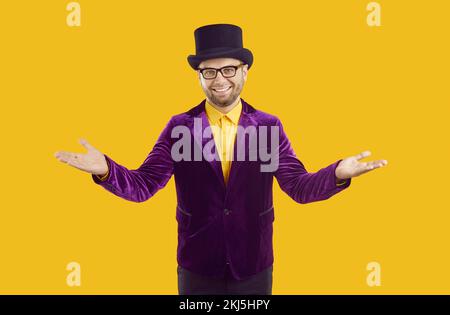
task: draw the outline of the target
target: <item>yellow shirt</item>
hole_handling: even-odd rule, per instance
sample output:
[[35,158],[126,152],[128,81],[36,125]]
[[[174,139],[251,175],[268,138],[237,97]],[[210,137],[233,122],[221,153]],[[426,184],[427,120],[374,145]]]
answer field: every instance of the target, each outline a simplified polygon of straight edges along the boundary
[[226,114],[219,111],[215,108],[206,100],[205,109],[208,120],[211,127],[217,151],[220,157],[225,183],[229,182],[228,181],[233,155],[234,144],[240,116],[242,109],[242,104],[240,99],[239,102],[231,111]]

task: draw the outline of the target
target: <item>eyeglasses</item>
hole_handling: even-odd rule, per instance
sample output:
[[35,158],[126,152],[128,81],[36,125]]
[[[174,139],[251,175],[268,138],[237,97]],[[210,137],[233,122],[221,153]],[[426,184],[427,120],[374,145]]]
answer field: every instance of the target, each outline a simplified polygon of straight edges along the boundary
[[228,78],[234,77],[236,75],[236,71],[239,67],[243,65],[242,63],[236,66],[232,65],[233,66],[227,66],[220,68],[206,68],[198,69],[201,73],[204,78],[210,80],[210,79],[214,79],[217,77],[217,73],[220,71],[223,77]]

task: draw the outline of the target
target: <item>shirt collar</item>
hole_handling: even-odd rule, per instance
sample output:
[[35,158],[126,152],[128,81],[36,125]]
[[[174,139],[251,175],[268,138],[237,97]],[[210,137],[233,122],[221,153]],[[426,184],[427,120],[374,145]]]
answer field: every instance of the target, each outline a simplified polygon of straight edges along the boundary
[[225,115],[228,118],[236,125],[238,124],[240,116],[242,109],[242,104],[240,98],[238,103],[231,111],[226,114],[224,114],[215,108],[206,100],[206,105],[205,107],[206,113],[208,117],[212,124],[218,123],[216,122]]

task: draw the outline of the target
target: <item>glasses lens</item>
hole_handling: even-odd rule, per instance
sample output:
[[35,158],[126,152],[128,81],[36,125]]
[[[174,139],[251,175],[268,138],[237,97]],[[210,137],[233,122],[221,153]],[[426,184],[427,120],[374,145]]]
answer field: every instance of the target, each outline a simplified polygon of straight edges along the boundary
[[203,74],[204,78],[208,79],[209,78],[214,78],[216,75],[216,70],[212,69],[207,69],[203,71]]
[[226,67],[228,68],[223,68],[222,70],[222,74],[226,77],[231,77],[235,75],[235,68],[231,67]]

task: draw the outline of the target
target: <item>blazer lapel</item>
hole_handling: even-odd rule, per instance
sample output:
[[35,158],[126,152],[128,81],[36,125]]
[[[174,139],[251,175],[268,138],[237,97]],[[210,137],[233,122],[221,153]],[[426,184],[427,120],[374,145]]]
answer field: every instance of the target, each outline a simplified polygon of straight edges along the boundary
[[[221,165],[221,163],[212,133],[210,137],[203,137],[206,128],[210,127],[210,125],[206,114],[205,107],[206,100],[203,100],[199,106],[197,112],[193,114],[194,119],[200,119],[201,123],[201,129],[195,130],[196,126],[193,120],[191,127],[190,125],[191,132],[194,136],[194,145],[201,146],[196,150],[200,149],[202,154],[201,158],[202,160],[206,158],[206,162],[213,170],[217,178],[221,184],[223,189],[225,189],[225,183]],[[206,150],[205,156],[203,150],[210,141],[212,141],[213,146],[211,150]]]

